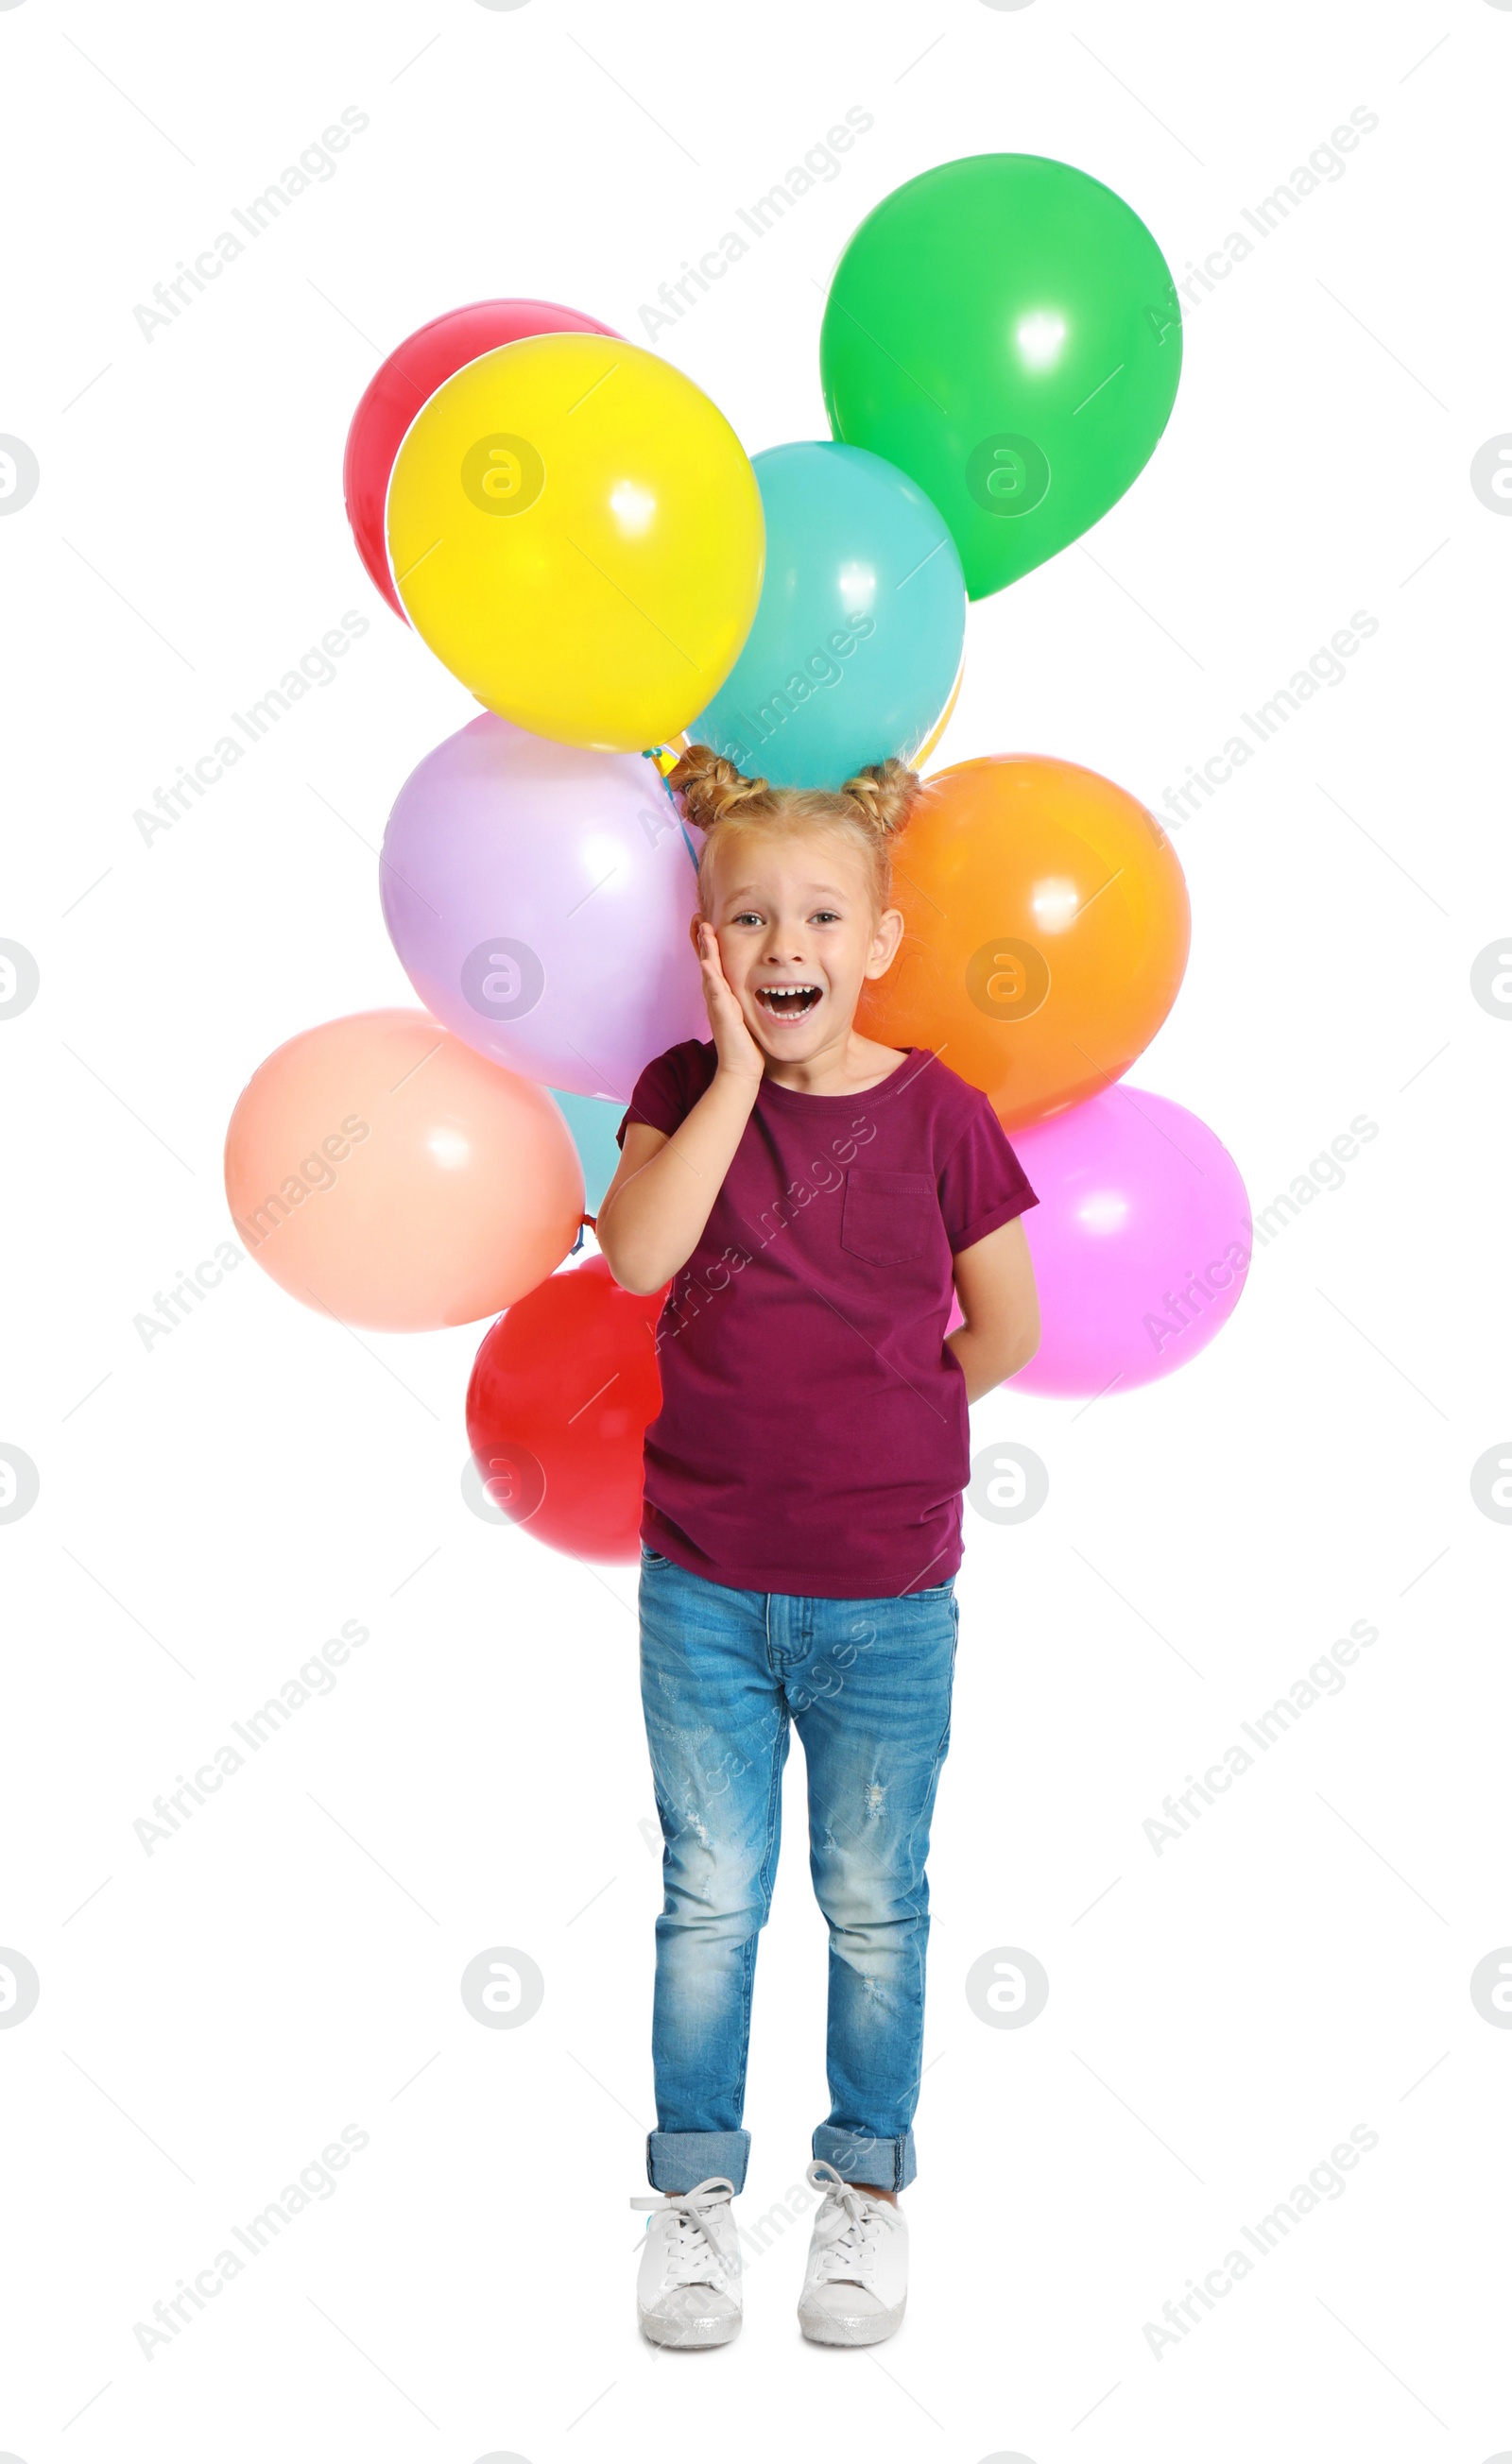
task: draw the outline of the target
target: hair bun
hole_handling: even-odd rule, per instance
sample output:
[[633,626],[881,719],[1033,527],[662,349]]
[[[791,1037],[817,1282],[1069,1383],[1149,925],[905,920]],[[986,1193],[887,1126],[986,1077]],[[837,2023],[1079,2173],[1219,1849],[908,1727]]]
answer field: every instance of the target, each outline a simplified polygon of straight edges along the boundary
[[767,797],[769,791],[766,779],[748,779],[728,760],[704,744],[693,744],[685,751],[668,776],[665,783],[680,800],[685,820],[703,832],[746,802]]
[[841,793],[859,807],[869,826],[885,840],[901,830],[908,822],[920,791],[920,778],[907,763],[895,757],[867,767],[844,783]]

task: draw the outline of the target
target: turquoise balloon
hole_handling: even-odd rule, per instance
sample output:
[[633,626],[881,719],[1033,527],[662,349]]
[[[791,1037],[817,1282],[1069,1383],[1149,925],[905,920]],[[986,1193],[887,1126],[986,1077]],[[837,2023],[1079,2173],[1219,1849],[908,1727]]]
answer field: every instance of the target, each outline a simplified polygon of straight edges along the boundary
[[920,487],[896,467],[870,451],[839,442],[795,442],[753,456],[767,527],[767,570],[755,620],[735,669],[687,734],[772,785],[837,788],[858,770],[895,755],[909,759],[924,744],[945,707],[960,671],[967,605],[961,559],[944,518]]
[[621,1158],[615,1133],[626,1108],[622,1104],[550,1089],[550,1093],[565,1117],[582,1162],[586,1187],[585,1211],[595,1214]]

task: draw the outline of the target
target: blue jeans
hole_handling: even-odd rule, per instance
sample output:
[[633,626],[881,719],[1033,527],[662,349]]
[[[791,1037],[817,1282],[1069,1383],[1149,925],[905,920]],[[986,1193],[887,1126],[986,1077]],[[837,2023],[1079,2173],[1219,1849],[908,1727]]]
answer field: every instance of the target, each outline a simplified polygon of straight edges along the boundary
[[714,2174],[744,2187],[750,2135],[742,2127],[757,1936],[768,1914],[779,1848],[782,1773],[796,1723],[807,1763],[812,1880],[830,1935],[827,2062],[832,2112],[813,2133],[812,2150],[849,2180],[901,2189],[916,2173],[912,2123],[920,2086],[928,1918],[925,1858],[939,1770],[947,1749],[958,1617],[952,1582],[899,1597],[849,1601],[727,1589],[692,1573],[642,1547],[639,1595],[643,1707],[663,1838],[664,1911],[657,1921],[653,2044],[658,2127],[648,2136],[648,2178],[662,2192],[685,2191]]

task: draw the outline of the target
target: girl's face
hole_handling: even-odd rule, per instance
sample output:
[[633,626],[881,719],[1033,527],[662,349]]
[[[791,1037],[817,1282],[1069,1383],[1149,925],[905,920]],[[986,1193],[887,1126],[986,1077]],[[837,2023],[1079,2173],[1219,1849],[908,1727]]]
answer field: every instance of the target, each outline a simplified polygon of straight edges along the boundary
[[712,851],[705,915],[716,931],[723,972],[760,1047],[776,1061],[808,1061],[846,1043],[864,981],[885,974],[901,939],[904,920],[897,909],[874,913],[870,866],[844,832],[820,827],[791,832],[732,832]]

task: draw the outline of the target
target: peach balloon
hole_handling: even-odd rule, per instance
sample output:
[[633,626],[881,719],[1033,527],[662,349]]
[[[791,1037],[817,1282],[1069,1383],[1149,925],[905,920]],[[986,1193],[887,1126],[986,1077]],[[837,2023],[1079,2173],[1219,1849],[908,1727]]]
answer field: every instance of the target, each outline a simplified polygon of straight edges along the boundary
[[226,1140],[225,1181],[231,1211],[251,1256],[291,1295],[346,1323],[392,1331],[431,1330],[493,1316],[547,1278],[572,1245],[585,1201],[582,1170],[567,1123],[545,1089],[492,1063],[418,1010],[385,1009],[327,1022],[283,1043],[256,1070],[234,1107]]
[[1122,1076],[1162,1025],[1182,981],[1190,941],[1190,911],[1184,876],[1166,832],[1133,797],[1091,770],[1047,757],[1013,755],[969,760],[933,775],[894,854],[894,902],[906,917],[904,938],[888,975],[865,986],[856,1023],[863,1033],[886,1044],[934,1048],[961,1077],[986,1091],[1009,1133],[1083,1102]]

